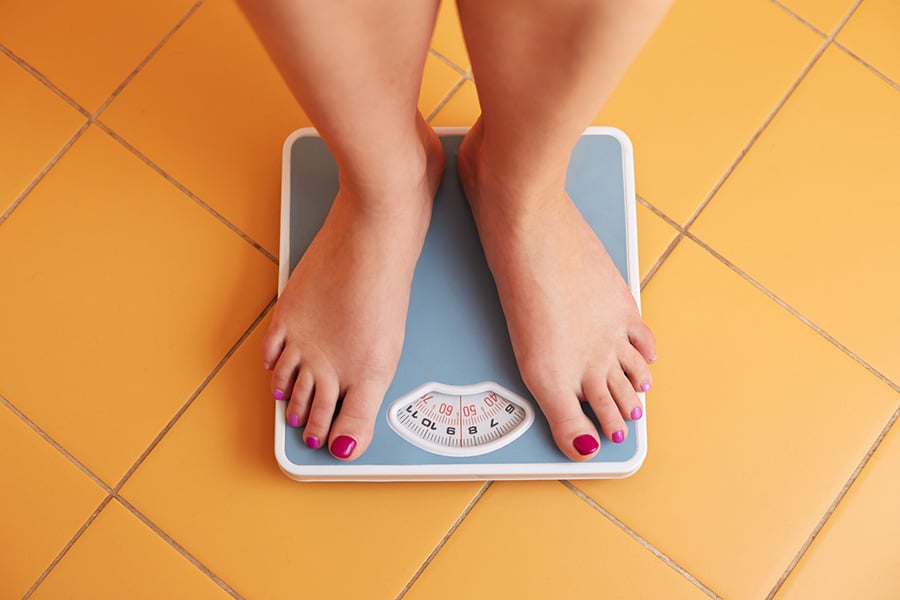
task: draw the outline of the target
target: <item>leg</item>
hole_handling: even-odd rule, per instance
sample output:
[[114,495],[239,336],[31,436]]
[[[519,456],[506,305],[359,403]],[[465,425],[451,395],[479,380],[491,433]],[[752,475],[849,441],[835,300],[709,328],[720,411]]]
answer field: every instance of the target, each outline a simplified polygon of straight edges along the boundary
[[[335,157],[339,166],[340,190],[323,227],[296,268],[275,309],[263,349],[265,368],[273,370],[272,393],[278,399],[290,397],[286,418],[293,427],[305,425],[304,440],[312,449],[327,443],[333,454],[341,459],[356,459],[370,443],[376,413],[395,371],[401,349],[413,270],[430,220],[431,203],[443,171],[443,152],[436,136],[417,111],[416,104],[437,7],[436,2],[401,3],[388,0],[323,3],[312,0],[241,0],[241,6],[292,90]],[[345,399],[339,414],[335,416],[337,400]]]
[[564,184],[571,149],[669,7],[670,0],[524,0],[511,8],[507,3],[459,0],[459,10],[483,113],[464,141],[459,156],[459,171],[501,299],[521,375],[548,418],[558,448],[575,461],[592,457],[599,447],[599,434],[581,409],[580,401],[587,401],[599,419],[605,436],[616,444],[625,440],[625,419],[639,419],[643,412],[636,391],[647,391],[651,382],[648,364],[656,358],[654,336],[642,322],[630,293],[603,247],[566,194]]

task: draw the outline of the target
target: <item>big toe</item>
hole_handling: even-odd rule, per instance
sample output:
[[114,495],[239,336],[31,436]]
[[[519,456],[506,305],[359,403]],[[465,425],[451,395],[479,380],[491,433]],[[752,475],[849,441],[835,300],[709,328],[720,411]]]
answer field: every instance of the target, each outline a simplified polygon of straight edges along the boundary
[[575,461],[584,461],[593,457],[600,448],[600,437],[596,428],[582,410],[580,400],[573,394],[558,394],[551,396],[536,397],[546,417],[555,441],[560,450],[569,458]]
[[373,437],[374,427],[379,408],[383,400],[385,389],[381,386],[370,384],[358,384],[348,388],[338,415],[331,428],[329,447],[335,457],[342,460],[354,460],[363,454],[368,447]]

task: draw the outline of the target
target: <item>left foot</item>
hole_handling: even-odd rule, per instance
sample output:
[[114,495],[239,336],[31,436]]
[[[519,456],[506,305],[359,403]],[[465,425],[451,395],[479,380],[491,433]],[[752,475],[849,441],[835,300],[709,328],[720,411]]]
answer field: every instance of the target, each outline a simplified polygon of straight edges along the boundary
[[480,127],[476,125],[464,139],[458,158],[459,175],[474,216],[484,250],[500,296],[518,366],[524,381],[544,412],[558,447],[567,457],[578,461],[590,459],[600,448],[600,436],[581,408],[581,401],[587,402],[597,417],[605,437],[613,443],[622,443],[629,433],[625,421],[640,419],[643,411],[637,392],[648,390],[652,382],[649,365],[655,358],[655,341],[648,327],[642,322],[634,298],[605,249],[564,190],[564,177],[555,186],[528,187],[503,176],[502,170],[486,166],[491,161],[482,150]]

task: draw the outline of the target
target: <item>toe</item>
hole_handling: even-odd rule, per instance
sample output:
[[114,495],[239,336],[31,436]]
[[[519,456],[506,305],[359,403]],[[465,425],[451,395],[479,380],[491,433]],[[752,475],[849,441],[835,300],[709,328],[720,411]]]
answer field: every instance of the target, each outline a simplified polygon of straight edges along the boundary
[[274,366],[271,382],[271,392],[273,397],[277,400],[289,399],[297,375],[300,359],[299,354],[286,349],[280,356]]
[[633,347],[629,346],[623,350],[620,354],[621,365],[634,390],[641,392],[646,392],[650,390],[652,386],[652,375],[648,363],[640,353]]
[[328,437],[340,391],[337,377],[327,369],[312,369],[314,384],[314,390],[304,433],[305,443],[310,447],[320,447]]
[[655,339],[650,329],[641,322],[638,322],[629,329],[629,340],[634,347],[644,358],[647,363],[653,363],[657,359]]
[[284,331],[277,327],[271,325],[265,336],[262,345],[262,350],[264,366],[265,370],[273,370],[285,347],[285,336]]
[[383,400],[385,390],[382,386],[359,384],[350,387],[346,393],[340,410],[331,429],[329,447],[334,456],[342,460],[353,460],[357,458],[366,450],[373,436],[375,422],[379,408]]
[[614,373],[609,376],[608,384],[610,392],[621,417],[627,420],[637,420],[643,413],[642,404],[629,379],[622,372]]
[[287,419],[289,424],[296,427],[304,425],[307,420],[314,390],[314,379],[311,370],[305,366],[301,366],[300,370],[292,389],[290,396],[290,402],[286,410]]
[[592,423],[583,412],[580,401],[574,393],[561,391],[554,394],[543,394],[535,396],[546,417],[555,441],[560,450],[569,458],[576,461],[588,460],[596,454],[600,446],[599,434]]
[[[585,397],[595,414],[607,439],[615,443],[622,443],[627,436],[627,427],[611,391],[609,383],[609,377],[604,373],[599,373],[586,378],[583,388]],[[628,386],[628,382],[623,373],[622,378]]]

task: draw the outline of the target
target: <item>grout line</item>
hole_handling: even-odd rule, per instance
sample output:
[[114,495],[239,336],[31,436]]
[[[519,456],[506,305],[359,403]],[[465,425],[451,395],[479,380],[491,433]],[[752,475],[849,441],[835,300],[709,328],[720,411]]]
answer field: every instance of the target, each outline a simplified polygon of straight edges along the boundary
[[49,79],[34,67],[18,56],[0,42],[0,53],[5,55],[18,65],[25,70],[63,100],[86,118],[90,118],[90,112],[83,107],[76,101],[51,82]]
[[659,269],[672,253],[684,236],[684,231],[680,224],[672,219],[662,211],[640,196],[636,195],[638,203],[647,208],[677,230],[677,235],[670,243],[657,260],[640,283],[640,289],[643,290]]
[[772,600],[779,591],[800,561],[822,530],[870,460],[900,416],[900,408],[897,408],[888,422],[858,465],[834,500],[786,569],[767,596],[765,600]]
[[111,500],[113,496],[110,494],[105,497],[94,511],[85,522],[53,560],[50,564],[26,592],[21,599],[26,600],[30,597],[67,553],[78,540]]
[[421,575],[434,559],[465,519],[471,512],[492,484],[492,481],[488,481],[483,485],[475,496],[466,507],[422,564],[398,594],[395,600],[400,600],[405,596]]
[[94,112],[91,118],[96,119],[118,96],[134,78],[150,61],[199,8],[203,4],[204,0],[198,0],[163,37],[159,42],[113,91],[103,104]]
[[609,520],[615,525],[666,564],[687,579],[708,596],[715,599],[720,599],[719,595],[700,581],[668,556],[617,518],[569,481],[562,480],[560,483]]
[[23,413],[8,400],[4,396],[0,395],[0,404],[5,406],[27,425],[38,435],[70,461],[79,469],[83,472],[107,493],[112,493],[112,489],[88,468],[70,453],[60,444]]
[[98,127],[141,160],[148,166],[204,209],[274,263],[278,265],[278,259],[248,235],[231,222],[224,216],[202,200],[184,185],[177,180],[102,122],[94,121]]
[[217,364],[155,438],[111,491],[117,495],[123,486],[157,446],[163,438],[176,423],[224,366],[231,357],[251,334],[275,304],[277,298],[273,298],[265,308]]
[[694,242],[736,273],[811,329],[859,364],[895,391],[900,392],[900,386],[863,359],[827,332],[764,286],[744,271],[690,232],[685,232],[683,236]]
[[836,40],[831,43],[836,47],[843,51],[848,55],[881,79],[891,86],[896,90],[900,91],[900,84],[896,83],[885,74],[880,71],[850,50],[845,46]]
[[777,0],[770,0],[770,2],[801,23],[823,38],[828,38],[828,34],[822,31],[810,22],[788,7]]
[[243,600],[242,596],[223,580],[195,557],[151,520],[144,515],[130,503],[116,494],[115,498],[124,508],[128,510],[165,541],[198,569],[216,583],[221,588],[233,598],[239,600]]
[[856,9],[863,0],[856,0],[853,6],[842,19],[835,29],[825,40],[778,103],[739,153],[737,157],[726,170],[687,221],[683,227],[686,232],[693,224],[743,160],[755,143],[762,135],[821,57]]
[[461,75],[465,75],[467,71],[445,56],[433,48],[429,48],[429,53],[431,54],[446,64]]
[[432,110],[425,119],[429,124],[433,118],[441,111],[456,93],[471,77],[470,72],[462,75]]
[[0,226],[4,223],[32,191],[39,184],[62,157],[87,130],[92,122],[88,118],[80,128],[63,146],[50,160],[13,202],[0,216]]

